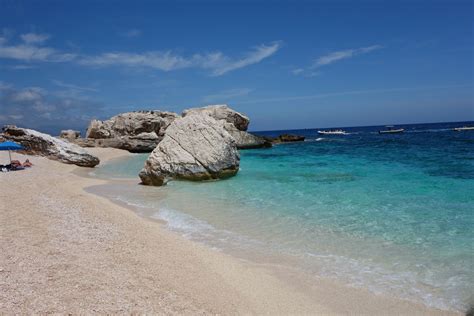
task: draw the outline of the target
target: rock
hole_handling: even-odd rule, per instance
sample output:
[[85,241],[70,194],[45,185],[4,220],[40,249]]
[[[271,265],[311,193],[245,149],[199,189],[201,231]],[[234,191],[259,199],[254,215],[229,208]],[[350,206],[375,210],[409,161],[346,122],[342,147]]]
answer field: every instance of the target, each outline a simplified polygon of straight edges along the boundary
[[305,140],[305,136],[296,135],[288,134],[282,134],[275,138],[267,137],[264,138],[273,143],[277,143],[294,142],[303,141]]
[[70,130],[62,130],[60,133],[60,138],[64,138],[69,140],[73,140],[79,138],[80,136],[80,131],[77,131],[69,129]]
[[56,138],[44,133],[29,129],[19,128],[15,126],[8,125],[3,128],[2,138],[19,143],[24,147],[27,154],[33,154],[43,156],[53,160],[57,160],[69,164],[73,164],[84,167],[93,167],[99,164],[99,159],[96,157],[89,154],[82,148],[65,140]]
[[238,172],[240,159],[235,140],[223,127],[223,122],[216,120],[210,116],[199,112],[187,113],[184,117],[174,120],[167,129],[164,137],[150,155],[139,175],[143,184],[160,186],[165,184],[171,179],[202,180],[218,179],[233,176]]
[[236,140],[236,144],[238,149],[246,149],[267,148],[272,147],[272,143],[266,139],[262,137],[243,131],[238,130],[236,127],[229,123],[224,123],[224,127],[229,134]]
[[238,130],[243,131],[247,131],[248,127],[250,121],[249,118],[240,113],[235,111],[226,105],[211,105],[199,108],[194,108],[183,111],[182,116],[184,117],[189,114],[194,113],[199,113],[206,114],[212,117],[217,120],[224,120],[229,123],[233,124]]
[[283,135],[279,135],[277,139],[281,142],[292,142],[303,141],[305,140],[305,136],[296,135],[288,134],[281,134]]
[[90,138],[79,138],[72,141],[76,144],[82,147],[105,147],[116,148],[120,149],[127,150],[133,153],[150,153],[154,149],[161,138],[156,135],[152,137],[147,136],[143,138],[139,135],[130,137],[126,136],[111,138],[96,139]]
[[182,116],[184,117],[192,113],[206,114],[219,121],[223,121],[224,127],[231,136],[236,140],[237,149],[244,149],[265,148],[273,146],[271,143],[262,137],[251,134],[246,132],[250,121],[248,117],[232,109],[226,105],[210,105],[202,108],[194,108],[183,111]]
[[[86,135],[87,141],[78,141],[77,144],[87,144],[87,146],[111,147],[128,150],[132,152],[151,152],[163,137],[166,129],[172,121],[178,117],[176,113],[157,111],[137,111],[119,114],[105,121],[93,120],[90,123]],[[103,141],[107,139],[115,139],[112,141]],[[94,138],[94,142],[89,140]]]

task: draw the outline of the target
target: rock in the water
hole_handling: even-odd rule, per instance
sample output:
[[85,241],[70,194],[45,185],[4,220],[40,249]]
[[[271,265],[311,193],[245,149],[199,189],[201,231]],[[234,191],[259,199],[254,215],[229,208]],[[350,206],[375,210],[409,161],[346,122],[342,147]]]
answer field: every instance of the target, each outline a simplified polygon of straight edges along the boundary
[[281,142],[292,142],[303,141],[305,140],[305,136],[296,135],[288,134],[281,134],[283,135],[279,135],[277,139]]
[[201,113],[188,113],[184,117],[174,120],[167,129],[164,137],[150,155],[139,175],[143,184],[161,186],[171,179],[202,180],[209,180],[229,177],[234,175],[238,172],[240,160],[235,141],[223,127],[223,123]]
[[280,143],[291,142],[296,142],[303,141],[305,140],[305,136],[296,135],[290,134],[282,134],[277,137],[274,138],[270,137],[265,137],[266,140],[276,144]]
[[41,133],[37,131],[29,129],[19,128],[15,126],[8,126],[8,125],[3,128],[2,138],[19,143],[25,148],[25,152],[29,154],[41,155],[53,160],[57,160],[65,163],[78,165],[84,167],[93,167],[100,163],[98,158],[87,153],[83,148],[64,140],[53,137],[47,134]]
[[236,127],[229,123],[224,123],[224,127],[229,134],[236,140],[236,144],[238,149],[248,149],[267,148],[272,147],[272,143],[266,139],[262,137],[243,131],[238,130]]
[[111,147],[128,150],[132,152],[151,152],[163,137],[164,132],[169,125],[178,115],[170,112],[154,111],[136,111],[119,114],[105,121],[93,120],[90,123],[86,135],[87,140],[82,140],[75,142],[83,146]]
[[262,137],[251,134],[246,132],[250,121],[248,117],[232,109],[226,105],[210,105],[202,108],[194,108],[183,111],[183,117],[193,113],[205,114],[219,121],[223,121],[224,127],[231,136],[236,140],[237,149],[250,149],[272,147],[271,143]]
[[72,140],[76,139],[80,137],[80,131],[77,131],[69,129],[70,130],[62,130],[60,133],[60,138],[64,138],[68,140]]

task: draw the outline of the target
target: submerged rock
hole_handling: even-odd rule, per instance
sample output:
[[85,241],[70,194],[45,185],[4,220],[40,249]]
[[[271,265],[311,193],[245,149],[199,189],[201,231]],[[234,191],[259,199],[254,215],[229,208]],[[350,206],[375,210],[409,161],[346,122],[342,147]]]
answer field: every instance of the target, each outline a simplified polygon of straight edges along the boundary
[[164,132],[171,122],[179,116],[175,113],[159,111],[137,111],[119,114],[105,121],[93,120],[90,123],[86,133],[86,139],[75,142],[81,146],[90,147],[110,147],[124,149],[133,152],[151,152],[164,136]]
[[250,121],[248,117],[232,109],[226,105],[210,105],[202,108],[194,108],[183,111],[182,116],[184,117],[193,113],[204,114],[224,123],[223,125],[227,132],[236,140],[237,149],[248,149],[272,147],[271,143],[262,137],[251,134],[247,132]]
[[150,155],[139,175],[143,184],[161,186],[171,179],[202,180],[220,179],[235,175],[239,169],[240,157],[236,145],[235,139],[224,129],[223,122],[216,120],[205,113],[200,112],[188,113],[184,117],[174,120],[167,129],[164,137]]
[[2,138],[19,143],[25,148],[25,153],[43,156],[53,160],[57,160],[69,164],[73,164],[84,167],[93,167],[100,163],[98,158],[89,154],[81,147],[64,140],[56,138],[50,135],[39,132],[34,130],[16,127],[17,126],[8,125],[3,128]]

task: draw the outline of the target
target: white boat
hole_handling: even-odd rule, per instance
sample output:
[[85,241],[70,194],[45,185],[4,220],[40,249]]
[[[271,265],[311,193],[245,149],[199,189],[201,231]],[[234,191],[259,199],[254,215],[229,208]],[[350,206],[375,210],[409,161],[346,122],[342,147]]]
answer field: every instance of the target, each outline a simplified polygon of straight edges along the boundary
[[318,134],[323,135],[348,135],[348,133],[343,130],[327,130],[325,131],[318,131]]
[[465,127],[460,127],[454,128],[454,131],[474,131],[474,126],[463,126]]
[[379,134],[388,134],[403,133],[404,131],[404,129],[403,128],[395,129],[394,126],[385,126],[388,128],[385,130],[379,130]]

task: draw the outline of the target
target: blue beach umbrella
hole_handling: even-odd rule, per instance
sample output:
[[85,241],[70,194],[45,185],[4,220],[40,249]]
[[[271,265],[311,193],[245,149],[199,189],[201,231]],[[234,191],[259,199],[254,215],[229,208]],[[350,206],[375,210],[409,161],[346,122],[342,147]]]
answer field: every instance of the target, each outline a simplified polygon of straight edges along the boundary
[[8,150],[9,151],[10,165],[11,163],[11,150],[22,150],[23,148],[23,146],[14,142],[10,141],[7,141],[0,143],[0,151],[4,150]]

